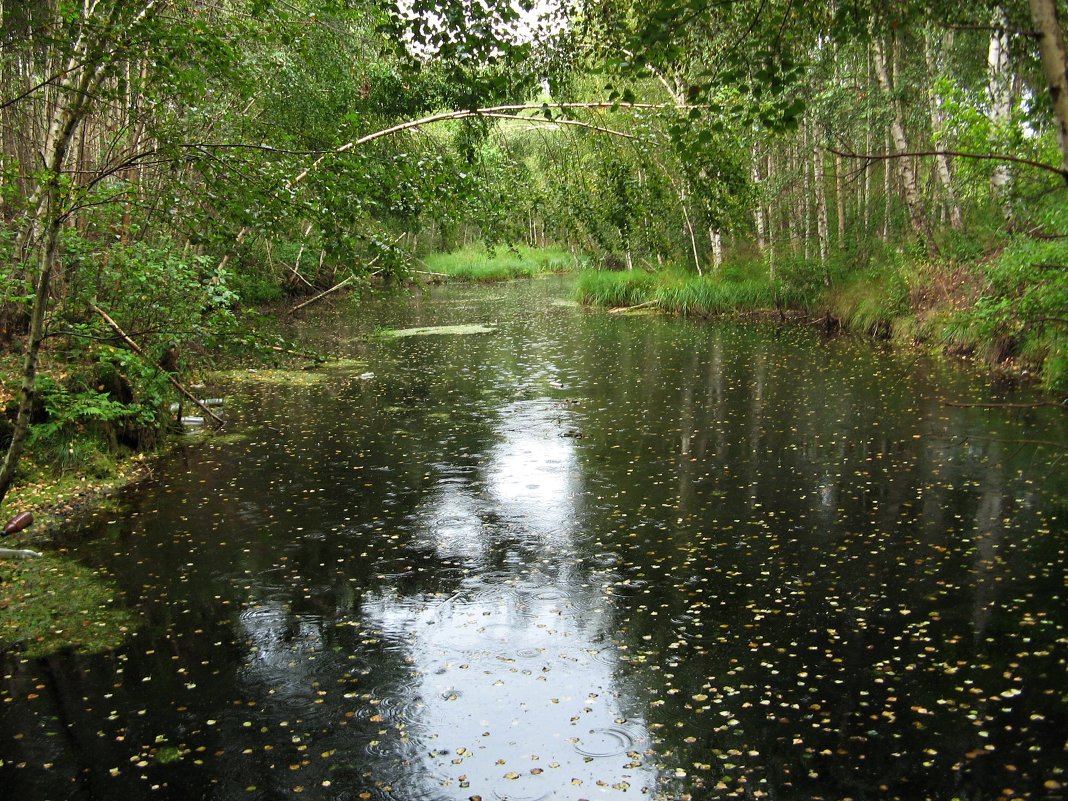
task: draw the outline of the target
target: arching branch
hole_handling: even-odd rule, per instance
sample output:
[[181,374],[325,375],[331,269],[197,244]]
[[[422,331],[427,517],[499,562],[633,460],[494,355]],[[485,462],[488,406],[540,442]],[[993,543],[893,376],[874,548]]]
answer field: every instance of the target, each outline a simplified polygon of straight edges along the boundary
[[833,148],[825,148],[828,152],[842,157],[867,161],[880,161],[913,157],[935,157],[964,158],[973,160],[992,161],[1016,163],[1056,174],[1068,183],[1068,170],[1044,162],[1003,154],[988,154],[949,150],[910,151],[906,152],[883,154],[861,154],[838,150]]
[[[287,184],[287,188],[291,188],[303,182],[309,174],[331,155],[338,155],[378,139],[438,122],[457,120],[473,117],[515,113],[519,119],[528,119],[518,116],[517,112],[526,111],[537,111],[549,107],[541,104],[510,104],[482,108],[442,112],[397,124],[371,133],[342,145],[330,152],[322,155]],[[692,107],[673,103],[666,104],[594,102],[584,103],[579,102],[557,104],[549,108],[565,110],[630,109],[640,109],[655,110],[668,108],[687,109]],[[592,127],[578,121],[566,121],[559,118],[545,121]],[[619,133],[604,129],[608,133]]]

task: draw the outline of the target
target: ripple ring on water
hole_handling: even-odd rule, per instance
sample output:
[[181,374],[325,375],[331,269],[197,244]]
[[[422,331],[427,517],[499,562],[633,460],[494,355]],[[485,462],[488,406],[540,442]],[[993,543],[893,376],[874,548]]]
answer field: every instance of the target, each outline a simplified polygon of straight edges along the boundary
[[626,729],[618,727],[606,727],[602,728],[591,729],[587,737],[579,739],[574,745],[576,751],[583,756],[596,758],[617,756],[636,749],[638,738]]

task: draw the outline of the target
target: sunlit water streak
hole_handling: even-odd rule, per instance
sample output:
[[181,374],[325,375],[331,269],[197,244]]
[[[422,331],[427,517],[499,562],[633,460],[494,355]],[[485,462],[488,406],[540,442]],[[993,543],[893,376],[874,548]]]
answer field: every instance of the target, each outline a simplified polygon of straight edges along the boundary
[[[131,494],[125,513],[65,538],[76,557],[111,574],[142,623],[117,653],[89,657],[64,653],[36,661],[6,654],[0,688],[0,798],[267,799],[295,797],[411,801],[681,798],[1061,798],[1065,797],[1066,483],[1060,449],[1019,440],[1068,441],[1065,416],[1053,409],[1014,412],[946,408],[940,399],[984,399],[998,394],[982,380],[917,355],[792,327],[603,315],[560,304],[567,285],[550,281],[451,289],[322,312],[299,330],[316,349],[367,359],[374,379],[341,372],[299,387],[218,386],[245,441],[192,443],[169,462],[159,482]],[[492,324],[495,333],[368,340],[375,326],[412,326]]]

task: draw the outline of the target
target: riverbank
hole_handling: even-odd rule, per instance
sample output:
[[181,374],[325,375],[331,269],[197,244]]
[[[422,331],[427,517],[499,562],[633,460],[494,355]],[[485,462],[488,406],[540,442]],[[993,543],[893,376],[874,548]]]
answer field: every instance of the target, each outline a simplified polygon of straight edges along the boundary
[[657,273],[585,271],[578,278],[577,299],[587,306],[654,309],[673,314],[708,317],[724,314],[772,313],[781,316],[801,314],[830,328],[930,348],[947,355],[972,359],[994,371],[1033,380],[1055,395],[1068,395],[1068,331],[1062,311],[1068,307],[1068,279],[1061,265],[1068,260],[1063,244],[1020,237],[999,250],[972,261],[902,260],[863,270],[838,270],[829,287],[810,279],[800,282],[789,268],[772,281],[762,264],[726,265],[718,274],[698,276],[668,269]]

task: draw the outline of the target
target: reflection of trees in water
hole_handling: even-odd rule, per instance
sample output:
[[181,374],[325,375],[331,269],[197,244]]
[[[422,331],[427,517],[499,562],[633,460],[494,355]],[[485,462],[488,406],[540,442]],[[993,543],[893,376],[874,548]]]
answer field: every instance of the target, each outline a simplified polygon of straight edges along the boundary
[[567,429],[566,414],[545,399],[511,404],[498,415],[497,437],[477,471],[458,471],[439,464],[440,480],[418,517],[416,543],[436,549],[442,562],[462,567],[468,578],[446,599],[382,591],[363,608],[366,621],[403,652],[411,670],[407,684],[388,688],[391,696],[387,752],[419,754],[418,763],[395,758],[389,781],[402,782],[405,794],[467,797],[471,792],[489,797],[539,797],[575,779],[599,787],[600,796],[654,787],[656,770],[635,755],[650,744],[629,694],[617,684],[610,637],[613,609],[593,566],[585,560],[578,517],[583,491],[571,440],[560,435]]
[[[985,449],[948,448],[936,437],[944,414],[932,393],[858,374],[855,364],[821,352],[801,362],[790,339],[772,341],[756,330],[740,336],[724,326],[701,359],[664,348],[659,380],[640,395],[614,392],[628,377],[608,362],[603,379],[589,385],[591,407],[612,406],[612,415],[587,423],[582,460],[612,475],[607,484],[622,488],[603,509],[621,522],[618,537],[630,575],[651,583],[628,598],[621,628],[637,647],[633,670],[662,695],[649,713],[651,722],[673,732],[680,764],[708,764],[693,780],[713,785],[730,772],[708,754],[713,749],[751,781],[761,778],[782,791],[836,787],[844,794],[862,794],[880,783],[926,792],[929,784],[949,793],[962,757],[985,746],[961,708],[973,709],[1018,763],[1033,761],[1026,750],[1049,736],[1045,723],[1023,724],[1020,710],[958,698],[964,671],[975,692],[998,697],[1000,670],[1019,652],[1020,629],[994,601],[1013,578],[1024,584],[1030,559],[1005,560],[1003,530],[1006,520],[1020,533],[1041,522],[1011,497],[1020,491],[1001,464],[1009,458]],[[665,507],[674,510],[675,526],[660,527],[656,518]],[[1025,656],[1039,673],[1050,659],[1040,651]],[[638,531],[641,545],[628,548],[626,531]],[[993,616],[999,620],[996,637],[984,636]],[[986,764],[968,764],[968,774],[987,773]],[[660,409],[681,410],[674,421]]]

